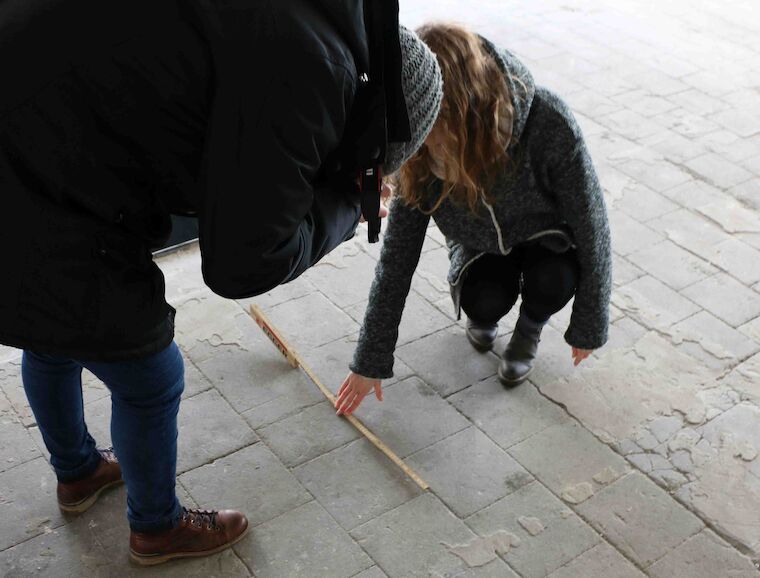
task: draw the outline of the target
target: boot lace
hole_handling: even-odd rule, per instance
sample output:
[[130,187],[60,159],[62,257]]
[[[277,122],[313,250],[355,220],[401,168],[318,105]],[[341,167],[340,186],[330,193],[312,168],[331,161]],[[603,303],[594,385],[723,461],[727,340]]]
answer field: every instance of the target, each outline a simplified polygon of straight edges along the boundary
[[117,460],[113,447],[110,447],[105,449],[99,449],[98,451],[104,461],[115,463]]
[[217,511],[212,511],[200,509],[191,509],[184,507],[182,509],[181,521],[189,521],[189,523],[199,528],[204,527],[208,530],[218,531],[221,529],[217,522]]

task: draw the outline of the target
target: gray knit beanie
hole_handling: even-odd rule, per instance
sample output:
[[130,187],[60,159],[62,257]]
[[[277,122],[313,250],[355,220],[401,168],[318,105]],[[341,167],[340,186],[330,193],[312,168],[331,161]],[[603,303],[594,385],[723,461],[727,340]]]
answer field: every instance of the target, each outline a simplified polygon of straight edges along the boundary
[[383,171],[387,175],[394,173],[421,147],[431,130],[438,116],[443,96],[443,84],[442,75],[435,55],[415,33],[402,26],[399,30],[402,62],[402,86],[405,97],[409,118],[412,138],[409,143],[389,143]]

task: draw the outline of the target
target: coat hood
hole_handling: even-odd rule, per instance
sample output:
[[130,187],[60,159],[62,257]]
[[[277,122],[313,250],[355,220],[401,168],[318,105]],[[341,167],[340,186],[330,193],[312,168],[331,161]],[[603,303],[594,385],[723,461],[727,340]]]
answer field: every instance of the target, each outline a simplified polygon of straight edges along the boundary
[[505,74],[505,80],[508,86],[514,112],[513,135],[517,140],[522,135],[528,118],[535,93],[535,84],[532,75],[526,66],[511,52],[497,47],[487,39],[481,37],[485,48],[496,60],[497,64]]

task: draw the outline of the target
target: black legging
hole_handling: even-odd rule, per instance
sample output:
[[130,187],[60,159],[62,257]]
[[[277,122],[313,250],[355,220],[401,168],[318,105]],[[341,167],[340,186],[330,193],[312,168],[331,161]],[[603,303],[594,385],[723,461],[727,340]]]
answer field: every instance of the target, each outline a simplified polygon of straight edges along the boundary
[[556,253],[536,243],[516,246],[507,256],[486,254],[470,266],[462,289],[461,306],[469,318],[476,322],[486,324],[496,323],[510,311],[521,292],[521,275],[522,279],[522,310],[532,321],[545,322],[568,303],[575,293],[578,276],[578,264],[575,249],[562,253]]

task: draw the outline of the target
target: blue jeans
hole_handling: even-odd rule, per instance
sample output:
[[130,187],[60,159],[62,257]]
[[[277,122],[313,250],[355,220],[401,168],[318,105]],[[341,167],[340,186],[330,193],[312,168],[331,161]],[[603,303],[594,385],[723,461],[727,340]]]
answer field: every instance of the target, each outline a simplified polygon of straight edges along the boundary
[[60,482],[73,481],[86,477],[95,471],[101,459],[84,419],[81,375],[83,366],[101,380],[110,390],[112,406],[111,431],[113,447],[119,461],[127,490],[127,513],[131,529],[140,532],[155,532],[169,529],[175,525],[181,511],[175,492],[177,440],[177,416],[184,385],[184,363],[177,344],[173,342],[161,352],[140,359],[111,363],[79,361],[63,357],[23,351],[22,378],[26,394],[46,446],[51,455],[51,463]]

